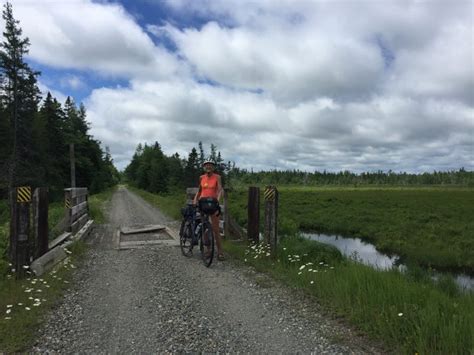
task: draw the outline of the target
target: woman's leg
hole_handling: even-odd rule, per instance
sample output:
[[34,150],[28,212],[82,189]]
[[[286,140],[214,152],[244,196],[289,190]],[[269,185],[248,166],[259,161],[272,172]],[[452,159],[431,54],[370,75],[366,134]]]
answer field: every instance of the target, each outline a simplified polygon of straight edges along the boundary
[[223,254],[222,249],[222,245],[220,233],[219,222],[219,217],[216,215],[212,215],[211,217],[211,221],[213,229],[213,232],[215,239],[217,247],[217,251],[218,255],[219,255]]

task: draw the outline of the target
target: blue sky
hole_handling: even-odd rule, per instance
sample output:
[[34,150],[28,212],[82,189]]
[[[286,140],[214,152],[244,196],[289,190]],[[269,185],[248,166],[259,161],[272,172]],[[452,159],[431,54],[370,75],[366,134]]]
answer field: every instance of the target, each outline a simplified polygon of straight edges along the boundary
[[419,172],[474,167],[474,111],[473,24],[472,1],[376,1],[244,0],[146,0],[102,1],[80,0],[15,0],[14,13],[32,44],[28,59],[34,68],[41,71],[40,87],[43,92],[50,90],[60,101],[69,95],[86,105],[92,134],[108,146],[119,168],[127,166],[138,143],[159,141],[167,154],[179,153],[184,156],[202,139],[205,146],[216,143],[226,160],[234,160],[239,166],[254,169],[350,170],[357,171],[386,170]]

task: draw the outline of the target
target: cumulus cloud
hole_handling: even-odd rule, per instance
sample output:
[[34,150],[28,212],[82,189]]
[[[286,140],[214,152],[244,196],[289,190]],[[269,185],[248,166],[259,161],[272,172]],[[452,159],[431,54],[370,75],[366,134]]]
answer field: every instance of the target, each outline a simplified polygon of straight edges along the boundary
[[59,68],[85,69],[94,71],[105,76],[115,76],[130,78],[139,76],[160,78],[175,74],[183,70],[179,61],[170,53],[160,46],[156,46],[146,33],[120,5],[111,3],[96,3],[88,0],[60,1],[42,1],[36,2],[19,0],[14,5],[14,16],[20,20],[23,31],[31,40],[30,57],[40,63]]
[[[117,3],[77,0],[42,4],[18,1],[14,9],[32,43],[31,57],[41,63],[55,67],[94,71],[103,76],[118,76],[130,81],[127,87],[95,87],[86,101],[93,134],[109,147],[119,168],[126,166],[139,142],[158,140],[168,155],[177,152],[184,156],[200,141],[217,144],[225,159],[234,160],[240,166],[257,169],[282,168],[312,170],[317,169],[362,171],[380,169],[417,171],[474,167],[474,88],[472,2],[462,0],[451,3],[440,1],[296,1],[250,0],[209,1],[205,0],[173,0],[168,2],[169,22],[150,23],[144,29]],[[80,76],[65,76],[64,88],[81,85]],[[179,20],[185,18],[199,17],[200,23],[184,25]]]

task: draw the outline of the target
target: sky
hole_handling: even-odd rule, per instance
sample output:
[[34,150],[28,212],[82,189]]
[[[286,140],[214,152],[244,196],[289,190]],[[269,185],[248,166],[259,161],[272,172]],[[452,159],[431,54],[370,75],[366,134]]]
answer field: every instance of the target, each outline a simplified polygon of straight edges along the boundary
[[93,136],[109,147],[117,167],[122,170],[129,163],[138,143],[158,141],[166,154],[178,153],[184,158],[201,140],[207,152],[211,143],[216,144],[225,160],[235,161],[239,167],[257,170],[277,169],[370,171],[385,170],[416,172],[474,167],[474,2],[461,0],[319,0],[115,0],[12,0],[13,11],[31,45],[27,59],[32,67],[43,72],[38,82],[43,93],[50,91],[62,102],[69,95],[86,106]]

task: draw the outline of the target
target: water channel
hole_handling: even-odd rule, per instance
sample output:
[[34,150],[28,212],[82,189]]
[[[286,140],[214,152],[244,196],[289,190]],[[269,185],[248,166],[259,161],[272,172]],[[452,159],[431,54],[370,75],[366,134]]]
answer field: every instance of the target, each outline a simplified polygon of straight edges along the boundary
[[[387,270],[396,267],[403,271],[407,267],[399,263],[399,256],[388,256],[376,250],[375,246],[358,238],[348,238],[332,235],[309,233],[303,233],[303,236],[309,239],[334,246],[346,256],[381,270]],[[474,291],[474,278],[465,274],[458,274],[453,276],[456,282],[461,289],[464,290]]]

